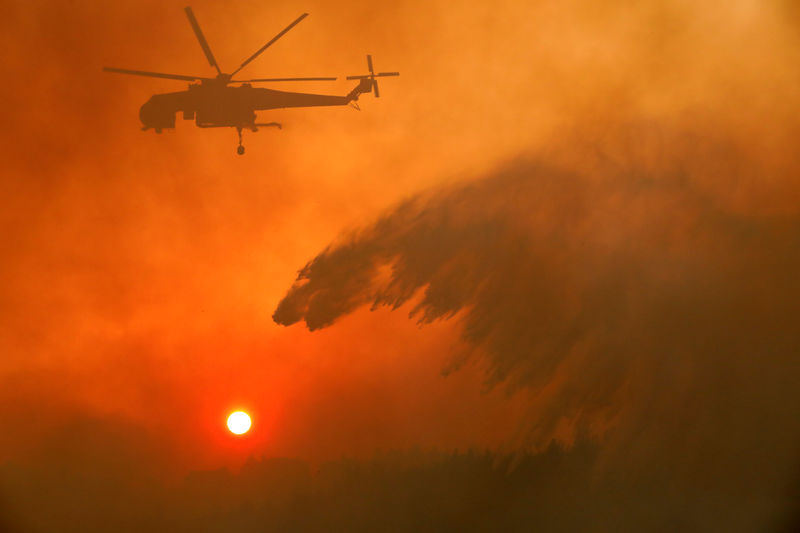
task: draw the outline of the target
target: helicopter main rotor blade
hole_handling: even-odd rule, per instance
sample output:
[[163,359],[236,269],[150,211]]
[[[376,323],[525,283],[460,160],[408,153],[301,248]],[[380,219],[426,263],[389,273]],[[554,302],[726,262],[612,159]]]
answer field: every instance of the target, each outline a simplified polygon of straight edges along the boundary
[[243,68],[261,54],[265,50],[289,31],[306,17],[308,16],[308,13],[304,13],[283,30],[242,63],[231,75],[232,76],[239,72]]
[[215,67],[219,74],[222,74],[221,70],[217,63],[209,46],[195,17],[191,8],[191,7],[186,6],[185,11],[193,30],[200,44],[202,49],[208,60],[211,66]]
[[300,81],[334,81],[338,79],[335,77],[299,77],[297,78],[262,78],[258,79],[236,80],[230,80],[234,83],[241,82],[277,82]]
[[150,77],[179,80],[187,81],[206,80],[211,78],[209,78],[194,76],[186,76],[182,75],[161,73],[145,71],[133,70],[108,67],[103,67],[103,71],[107,72],[125,74]]
[[[374,78],[375,77],[399,76],[401,74],[398,72],[381,72],[383,73],[374,74]],[[347,80],[352,80],[372,78],[373,75],[369,74],[367,75],[355,75],[346,77]]]

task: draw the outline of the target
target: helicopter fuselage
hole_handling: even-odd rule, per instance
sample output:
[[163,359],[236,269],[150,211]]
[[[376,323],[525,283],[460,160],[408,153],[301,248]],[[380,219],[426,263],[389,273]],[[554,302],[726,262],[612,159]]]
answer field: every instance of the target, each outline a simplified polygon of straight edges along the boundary
[[232,86],[224,84],[205,83],[191,84],[188,90],[154,95],[141,106],[139,114],[144,129],[154,129],[157,133],[166,128],[174,128],[177,114],[182,112],[184,120],[194,119],[198,127],[226,127],[249,128],[255,126],[256,111],[296,107],[333,106],[346,105],[357,98],[360,93],[371,91],[371,84],[362,82],[347,96],[324,95],[281,91],[264,88],[256,88],[246,84]]
[[362,93],[373,92],[376,98],[380,96],[376,77],[399,76],[398,72],[374,72],[371,55],[367,55],[368,74],[347,76],[348,80],[360,80],[357,86],[344,96],[301,93],[251,87],[251,82],[300,82],[335,81],[337,77],[295,77],[234,79],[239,72],[299,23],[307,17],[308,12],[301,15],[229,73],[223,71],[211,50],[191,7],[186,6],[184,10],[194,33],[210,66],[216,69],[217,77],[209,77],[107,67],[103,67],[103,71],[122,74],[191,82],[188,90],[154,95],[141,106],[139,114],[144,130],[152,129],[159,134],[166,128],[174,128],[177,114],[182,112],[184,120],[196,120],[196,125],[201,128],[226,127],[236,128],[239,137],[238,154],[243,155],[242,130],[246,128],[256,132],[259,126],[283,127],[278,122],[256,123],[256,111],[300,107],[340,106],[350,104],[357,109],[355,102]]

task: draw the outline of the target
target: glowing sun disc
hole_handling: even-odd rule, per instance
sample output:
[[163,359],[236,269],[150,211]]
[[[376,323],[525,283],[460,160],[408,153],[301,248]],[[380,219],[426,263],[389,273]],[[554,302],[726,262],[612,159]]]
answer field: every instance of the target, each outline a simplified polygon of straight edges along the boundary
[[251,420],[248,414],[242,411],[238,411],[230,414],[227,420],[227,426],[232,433],[239,435],[246,433],[251,428]]

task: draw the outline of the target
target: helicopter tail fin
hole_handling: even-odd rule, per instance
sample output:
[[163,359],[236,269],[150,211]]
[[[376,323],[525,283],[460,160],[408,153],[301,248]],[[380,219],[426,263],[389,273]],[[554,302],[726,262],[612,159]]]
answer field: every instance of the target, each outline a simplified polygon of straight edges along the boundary
[[359,83],[347,96],[347,101],[350,102],[358,100],[360,94],[371,92],[373,89],[373,81],[367,78],[359,79]]

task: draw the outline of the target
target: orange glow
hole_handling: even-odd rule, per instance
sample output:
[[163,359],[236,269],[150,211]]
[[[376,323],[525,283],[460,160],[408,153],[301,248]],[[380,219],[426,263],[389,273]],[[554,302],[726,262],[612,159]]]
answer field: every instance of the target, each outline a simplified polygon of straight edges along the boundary
[[[270,317],[300,268],[343,233],[372,223],[382,212],[416,193],[483,174],[519,154],[548,154],[589,172],[596,163],[554,142],[591,146],[591,138],[611,138],[605,119],[692,122],[699,109],[731,139],[723,150],[764,164],[751,187],[739,165],[698,161],[700,186],[710,198],[752,209],[797,210],[800,186],[794,178],[797,107],[797,12],[785,2],[730,2],[725,9],[681,2],[644,2],[631,9],[619,3],[499,1],[491,4],[434,0],[422,16],[416,3],[341,3],[185,2],[176,4],[143,0],[109,3],[83,0],[74,3],[13,1],[0,20],[1,36],[27,52],[3,57],[22,84],[3,84],[5,150],[0,188],[0,354],[0,425],[16,429],[0,438],[0,463],[32,453],[60,427],[84,420],[122,421],[145,435],[158,435],[153,454],[177,472],[236,465],[251,455],[297,457],[318,462],[406,447],[450,449],[497,448],[518,434],[517,422],[530,416],[525,389],[509,397],[500,386],[486,391],[481,364],[468,364],[442,378],[462,335],[457,319],[417,327],[404,310],[362,308],[320,331],[276,325]],[[349,108],[309,108],[261,113],[260,119],[285,123],[285,130],[246,132],[247,155],[237,156],[234,129],[202,129],[180,119],[174,132],[141,132],[138,108],[153,95],[186,89],[179,81],[111,75],[100,70],[104,65],[197,75],[213,74],[182,9],[191,4],[221,67],[229,71],[304,10],[312,14],[242,72],[248,77],[361,74],[366,52],[373,55],[377,68],[402,72],[381,87],[381,98],[363,97],[361,114]],[[240,439],[227,432],[225,412],[253,406],[256,425]],[[356,84],[342,78],[333,84],[278,86],[326,94],[347,94]],[[632,154],[647,168],[664,165],[671,144],[654,136],[661,149]],[[704,153],[699,147],[673,165],[680,169]],[[641,142],[618,142],[623,153]],[[632,224],[649,214],[643,210],[631,214]]]
[[227,425],[230,431],[235,434],[241,435],[249,431],[251,424],[251,417],[246,413],[241,411],[237,411],[230,414],[227,420]]

